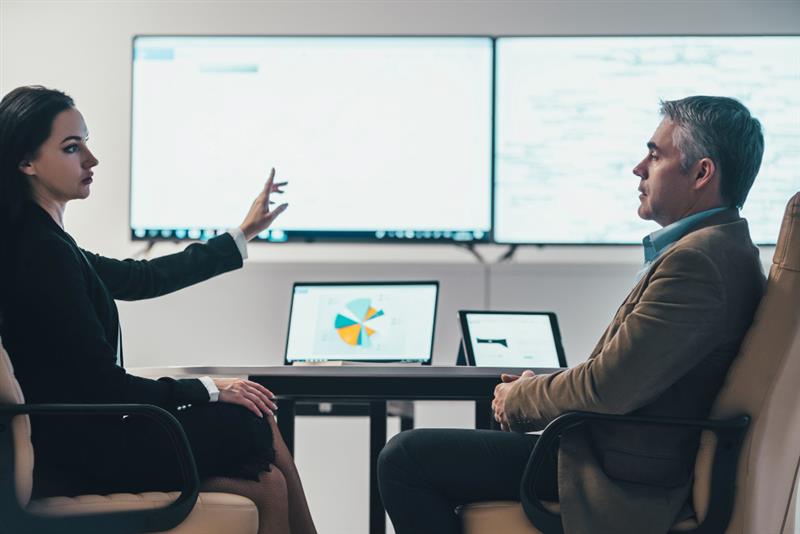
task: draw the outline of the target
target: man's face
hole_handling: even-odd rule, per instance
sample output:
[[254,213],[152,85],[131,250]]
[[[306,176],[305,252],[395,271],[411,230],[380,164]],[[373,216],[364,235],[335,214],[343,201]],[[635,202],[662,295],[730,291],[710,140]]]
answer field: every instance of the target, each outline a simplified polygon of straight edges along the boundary
[[639,190],[641,193],[638,214],[642,219],[653,220],[663,227],[686,216],[693,204],[694,194],[692,172],[684,173],[681,168],[681,154],[674,142],[674,132],[677,127],[671,120],[664,118],[647,144],[648,152],[644,159],[634,167],[633,173],[640,178]]

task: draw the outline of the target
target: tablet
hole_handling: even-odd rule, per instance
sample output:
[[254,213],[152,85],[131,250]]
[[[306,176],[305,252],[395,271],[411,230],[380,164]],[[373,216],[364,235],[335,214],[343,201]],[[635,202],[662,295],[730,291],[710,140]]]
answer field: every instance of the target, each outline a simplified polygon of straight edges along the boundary
[[552,368],[567,367],[559,330],[556,314],[551,312],[459,311],[459,318],[467,365],[486,367]]

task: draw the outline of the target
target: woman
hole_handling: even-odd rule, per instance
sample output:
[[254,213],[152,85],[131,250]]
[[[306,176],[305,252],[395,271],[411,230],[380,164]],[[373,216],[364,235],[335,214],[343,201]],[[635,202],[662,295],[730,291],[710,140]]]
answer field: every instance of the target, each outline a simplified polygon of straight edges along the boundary
[[[28,403],[148,403],[170,410],[182,424],[191,443],[204,491],[227,491],[252,498],[259,510],[259,533],[315,533],[296,467],[275,425],[273,394],[261,385],[241,379],[151,380],[128,375],[121,366],[122,345],[115,299],[134,300],[162,295],[240,267],[246,244],[286,209],[285,203],[270,211],[270,193],[281,193],[285,183],[274,183],[274,169],[239,228],[209,240],[206,244],[192,244],[182,252],[150,261],[112,260],[80,249],[63,227],[63,216],[68,201],[89,197],[97,160],[87,146],[87,128],[72,99],[61,92],[36,86],[16,88],[0,101],[0,302],[0,335],[14,365],[17,378]],[[34,496],[177,489],[180,479],[170,442],[156,425],[139,417],[32,417],[35,455]]]

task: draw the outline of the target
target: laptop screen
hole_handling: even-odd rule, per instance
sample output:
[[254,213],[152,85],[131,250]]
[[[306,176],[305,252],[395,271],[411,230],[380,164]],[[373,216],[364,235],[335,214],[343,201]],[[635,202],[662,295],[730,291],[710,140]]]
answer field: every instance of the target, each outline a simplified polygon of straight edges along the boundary
[[560,337],[556,315],[551,312],[493,312],[461,311],[459,313],[467,360],[470,365],[489,367],[522,367],[526,368],[541,367],[549,368],[566,367],[566,361]]
[[438,282],[393,282],[389,283],[295,283],[293,290],[285,357],[285,363],[341,360],[371,362],[387,362],[394,361],[427,363],[431,362],[438,291]]

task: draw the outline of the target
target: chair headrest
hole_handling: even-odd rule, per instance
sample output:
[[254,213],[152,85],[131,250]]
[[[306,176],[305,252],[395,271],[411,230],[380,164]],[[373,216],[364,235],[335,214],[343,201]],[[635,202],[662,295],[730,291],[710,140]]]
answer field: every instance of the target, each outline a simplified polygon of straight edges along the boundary
[[[796,271],[800,271],[800,251],[800,191],[790,199],[785,211],[773,259],[773,263],[781,268]],[[790,251],[795,251],[793,256]]]

